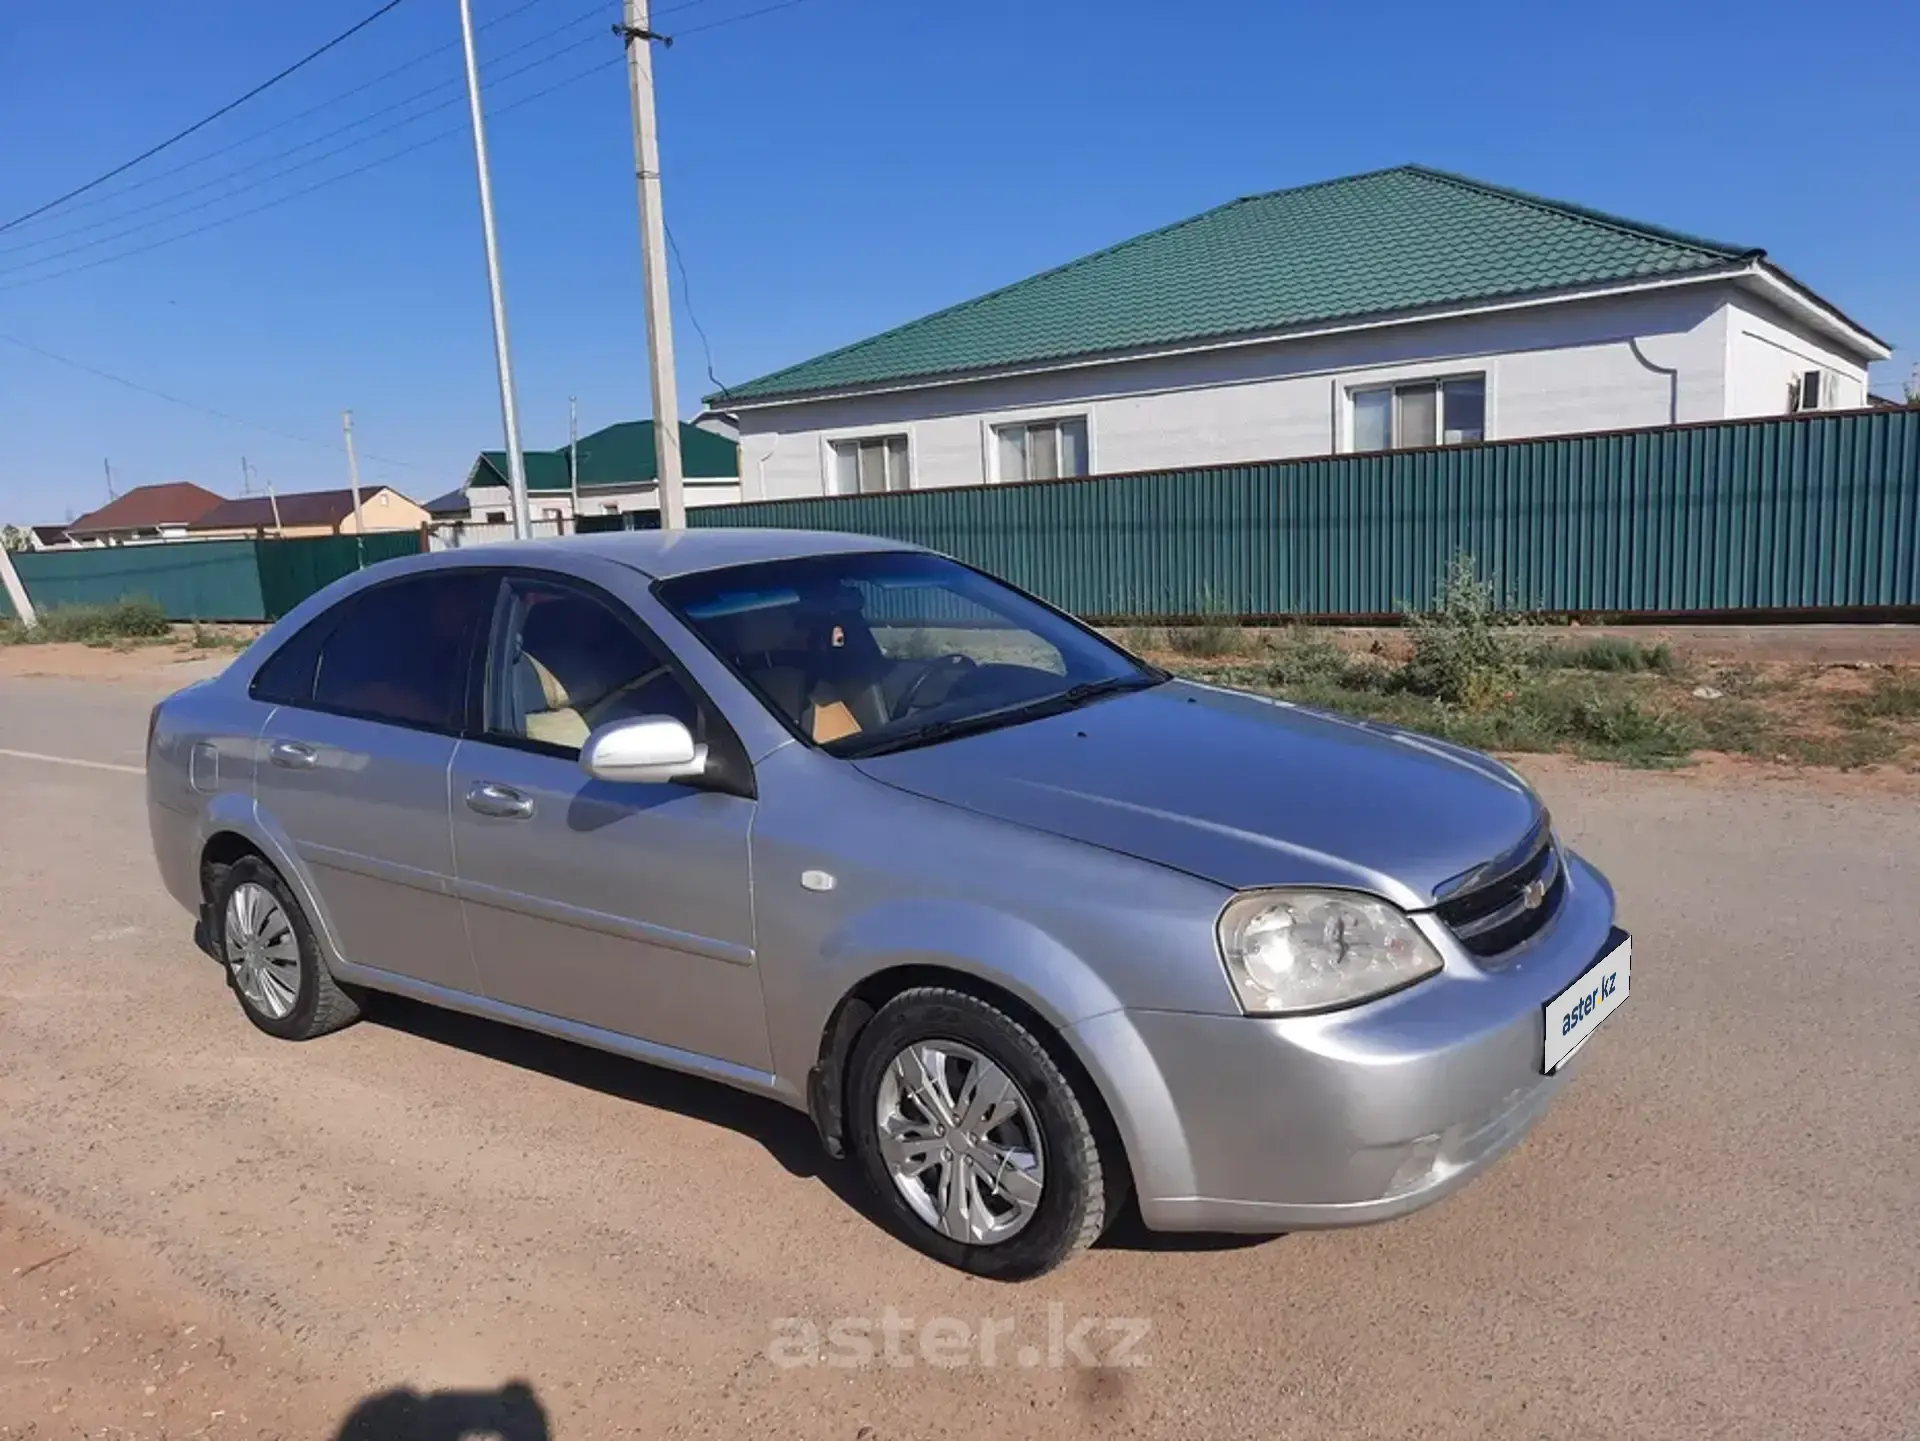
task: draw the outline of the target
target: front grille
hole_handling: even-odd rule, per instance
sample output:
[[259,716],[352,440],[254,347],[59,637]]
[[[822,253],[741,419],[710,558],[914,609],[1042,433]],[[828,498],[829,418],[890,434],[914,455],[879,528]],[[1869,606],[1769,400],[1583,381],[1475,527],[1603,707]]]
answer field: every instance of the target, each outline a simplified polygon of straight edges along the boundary
[[1483,958],[1501,956],[1519,946],[1548,924],[1562,902],[1566,887],[1565,871],[1549,825],[1543,820],[1536,834],[1514,852],[1463,877],[1436,907],[1436,913],[1469,952]]

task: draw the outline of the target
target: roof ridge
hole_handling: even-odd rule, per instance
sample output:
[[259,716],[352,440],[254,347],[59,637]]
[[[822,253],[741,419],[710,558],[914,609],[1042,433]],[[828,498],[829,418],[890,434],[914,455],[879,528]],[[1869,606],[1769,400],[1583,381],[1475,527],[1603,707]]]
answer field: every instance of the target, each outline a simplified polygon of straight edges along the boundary
[[1649,224],[1575,203],[1535,194],[1418,163],[1410,163],[1395,170],[1560,215],[1628,235],[1688,248],[1726,259],[1757,258],[1766,255],[1762,248],[1725,243],[1671,228]]

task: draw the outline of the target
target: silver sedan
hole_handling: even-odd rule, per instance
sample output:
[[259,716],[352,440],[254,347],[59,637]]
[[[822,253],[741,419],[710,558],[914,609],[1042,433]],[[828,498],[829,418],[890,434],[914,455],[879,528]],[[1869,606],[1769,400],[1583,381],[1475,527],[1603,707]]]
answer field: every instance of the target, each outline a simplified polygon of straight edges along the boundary
[[148,744],[149,811],[156,856],[170,891],[200,919],[246,1016],[270,1035],[305,1040],[352,1021],[368,992],[395,992],[719,1080],[809,1111],[826,1149],[863,1169],[890,1224],[931,1256],[981,1275],[1031,1277],[1092,1242],[1131,1199],[1149,1229],[1269,1232],[1387,1220],[1447,1195],[1517,1142],[1563,1083],[1566,1062],[1628,994],[1630,955],[1605,879],[1559,843],[1535,794],[1500,762],[1437,741],[1170,677],[1046,605],[951,559],[888,542],[828,534],[713,530],[495,546],[380,565],[316,594],[227,669],[156,707]]

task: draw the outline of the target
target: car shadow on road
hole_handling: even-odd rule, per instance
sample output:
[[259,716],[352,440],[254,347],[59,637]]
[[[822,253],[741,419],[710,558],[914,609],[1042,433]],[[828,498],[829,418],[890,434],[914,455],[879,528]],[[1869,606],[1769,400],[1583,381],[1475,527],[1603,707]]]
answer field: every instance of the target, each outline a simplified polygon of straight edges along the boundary
[[467,1441],[471,1438],[495,1438],[499,1441],[551,1441],[552,1435],[545,1409],[528,1383],[516,1380],[490,1391],[447,1390],[424,1393],[400,1386],[365,1398],[352,1409],[336,1431],[334,1441]]
[[424,1039],[477,1054],[624,1100],[723,1126],[755,1140],[792,1176],[820,1181],[852,1208],[879,1224],[884,1224],[853,1165],[828,1157],[809,1117],[789,1107],[721,1084],[497,1022],[389,995],[369,996],[368,1020]]
[[[828,1156],[810,1119],[796,1109],[725,1085],[501,1023],[391,995],[369,995],[366,1019],[424,1040],[461,1049],[627,1101],[726,1127],[757,1141],[792,1176],[819,1181],[858,1214],[911,1247],[895,1217],[877,1206],[855,1164]],[[1131,1197],[1096,1248],[1140,1252],[1209,1252],[1252,1248],[1280,1238],[1262,1235],[1152,1232],[1146,1228]]]

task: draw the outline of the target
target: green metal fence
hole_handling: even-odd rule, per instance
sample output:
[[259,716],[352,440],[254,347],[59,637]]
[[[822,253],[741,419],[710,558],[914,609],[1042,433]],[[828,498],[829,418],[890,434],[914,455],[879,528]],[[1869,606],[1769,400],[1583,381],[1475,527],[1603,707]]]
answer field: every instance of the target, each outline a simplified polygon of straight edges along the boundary
[[689,511],[691,525],[792,527],[867,533],[930,546],[999,574],[1071,611],[1091,617],[1378,616],[1430,601],[1453,555],[1468,553],[1518,607],[1564,613],[1691,613],[1920,607],[1920,409],[1909,408],[1515,441],[1384,455],[1333,457],[1064,481],[701,507]]
[[[88,603],[108,603],[133,595],[158,602],[174,620],[259,621],[276,619],[318,589],[357,568],[359,558],[354,538],[325,537],[308,539],[181,542],[16,554],[13,560],[35,608]],[[370,534],[364,540],[366,564],[420,551],[420,536],[412,532]],[[0,615],[11,615],[4,593],[0,593]]]

